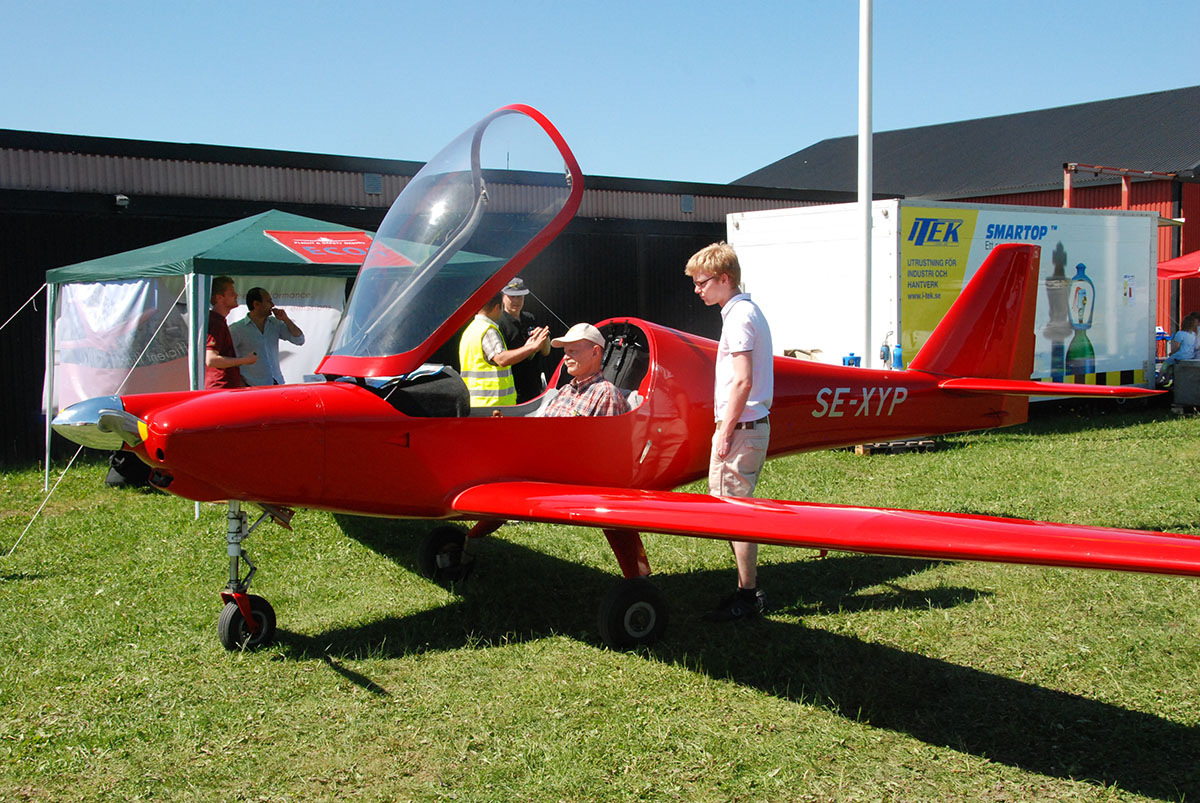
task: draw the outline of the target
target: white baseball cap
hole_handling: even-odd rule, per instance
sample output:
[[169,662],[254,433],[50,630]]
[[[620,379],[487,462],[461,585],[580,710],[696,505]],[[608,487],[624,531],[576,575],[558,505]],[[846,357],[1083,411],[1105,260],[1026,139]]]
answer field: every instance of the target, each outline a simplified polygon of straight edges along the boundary
[[590,323],[578,323],[570,328],[562,337],[553,339],[550,344],[557,349],[568,343],[586,340],[600,346],[605,346],[605,341],[599,330]]

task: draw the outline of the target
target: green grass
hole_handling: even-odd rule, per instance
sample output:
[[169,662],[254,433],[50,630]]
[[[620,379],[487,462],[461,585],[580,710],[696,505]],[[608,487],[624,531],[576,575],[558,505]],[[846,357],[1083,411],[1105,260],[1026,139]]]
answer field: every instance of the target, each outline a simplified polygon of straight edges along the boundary
[[[1200,586],[1195,579],[882,558],[765,547],[760,576],[775,609],[755,625],[707,626],[697,615],[734,582],[728,548],[719,542],[647,535],[647,550],[673,612],[667,638],[653,649],[621,655],[600,646],[595,606],[616,578],[615,562],[599,532],[511,523],[480,545],[481,564],[461,594],[436,586],[415,574],[414,546],[429,525],[300,512],[291,531],[261,527],[246,544],[260,569],[253,590],[271,600],[279,615],[279,641],[261,653],[226,653],[217,641],[218,592],[225,582],[224,508],[206,504],[198,521],[184,499],[104,488],[100,464],[74,467],[13,555],[0,562],[0,800],[588,800],[1194,800],[1200,797]],[[1115,407],[1045,412],[1024,428],[943,438],[934,454],[860,457],[844,450],[775,460],[760,483],[760,496],[957,511],[1200,533],[1200,418]],[[9,551],[41,501],[41,475],[33,469],[0,474],[0,555]]]

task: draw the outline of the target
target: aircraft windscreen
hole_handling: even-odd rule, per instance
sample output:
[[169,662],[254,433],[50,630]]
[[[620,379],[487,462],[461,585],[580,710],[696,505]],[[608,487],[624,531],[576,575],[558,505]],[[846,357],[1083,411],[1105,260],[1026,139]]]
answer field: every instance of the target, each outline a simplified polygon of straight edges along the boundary
[[554,219],[567,203],[571,188],[561,153],[544,130],[521,112],[506,109],[493,114],[465,132],[427,164],[404,189],[385,218],[364,261],[330,354],[357,357],[381,357],[411,352],[458,311],[464,319],[476,310],[460,312],[462,306],[477,290]]

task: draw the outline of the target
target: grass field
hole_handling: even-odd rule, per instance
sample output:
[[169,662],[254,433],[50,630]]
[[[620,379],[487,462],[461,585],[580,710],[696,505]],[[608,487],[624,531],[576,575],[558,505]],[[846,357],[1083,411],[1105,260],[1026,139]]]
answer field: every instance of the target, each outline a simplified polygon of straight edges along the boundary
[[[1195,579],[884,558],[764,548],[760,576],[774,609],[760,622],[709,626],[698,615],[734,582],[728,548],[719,542],[650,535],[646,547],[673,612],[667,638],[650,650],[624,654],[602,648],[595,624],[596,604],[617,577],[614,559],[597,531],[510,523],[480,545],[480,564],[461,594],[436,586],[415,573],[415,544],[430,525],[300,512],[293,532],[264,526],[246,544],[260,569],[253,590],[271,600],[280,617],[278,643],[258,653],[228,653],[217,643],[218,592],[225,582],[224,510],[171,497],[102,486],[103,468],[96,462],[74,467],[11,556],[0,559],[0,801],[110,800],[380,801],[389,800],[983,800],[1200,800],[1200,584]],[[1021,428],[941,438],[937,453],[864,457],[840,450],[774,460],[760,485],[760,496],[982,513],[1200,534],[1200,417],[1174,418],[1163,410],[1113,406],[1044,412]],[[42,501],[41,474],[32,468],[0,474],[0,556],[8,552]]]

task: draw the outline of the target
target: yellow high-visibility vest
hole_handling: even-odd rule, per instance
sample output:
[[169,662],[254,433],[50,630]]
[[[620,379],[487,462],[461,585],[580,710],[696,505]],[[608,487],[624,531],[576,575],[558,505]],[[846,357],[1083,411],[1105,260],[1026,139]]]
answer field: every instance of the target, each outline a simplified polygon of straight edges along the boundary
[[488,329],[495,329],[503,342],[503,336],[495,322],[482,315],[477,315],[468,326],[460,339],[459,350],[460,372],[470,394],[470,406],[475,407],[489,407],[515,405],[517,396],[511,369],[489,363],[483,351],[482,340]]

